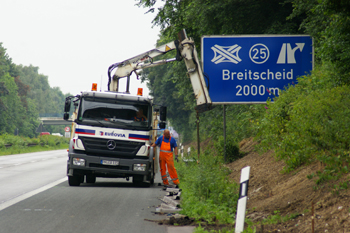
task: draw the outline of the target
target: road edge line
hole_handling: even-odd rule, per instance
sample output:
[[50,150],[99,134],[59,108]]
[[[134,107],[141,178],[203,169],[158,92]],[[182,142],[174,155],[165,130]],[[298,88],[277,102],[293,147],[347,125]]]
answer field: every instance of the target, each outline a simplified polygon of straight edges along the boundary
[[39,193],[47,190],[63,182],[67,181],[68,178],[66,177],[48,184],[44,186],[34,190],[21,195],[7,201],[4,201],[6,202],[0,204],[0,211],[1,211],[17,203],[33,196]]

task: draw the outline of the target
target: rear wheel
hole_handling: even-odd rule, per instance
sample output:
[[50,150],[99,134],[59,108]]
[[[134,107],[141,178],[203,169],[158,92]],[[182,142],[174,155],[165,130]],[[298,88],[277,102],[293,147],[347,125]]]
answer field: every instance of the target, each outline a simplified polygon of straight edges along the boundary
[[68,176],[68,180],[69,186],[79,186],[81,182],[81,177],[76,175],[72,175],[74,176]]

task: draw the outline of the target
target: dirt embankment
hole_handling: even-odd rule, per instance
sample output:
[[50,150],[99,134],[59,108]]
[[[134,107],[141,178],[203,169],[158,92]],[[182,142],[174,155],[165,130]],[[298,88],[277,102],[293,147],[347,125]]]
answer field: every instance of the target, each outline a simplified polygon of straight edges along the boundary
[[[314,232],[322,232],[337,233],[350,232],[350,188],[344,190],[340,190],[340,194],[334,194],[334,184],[350,179],[350,175],[343,176],[342,180],[316,186],[314,179],[308,179],[306,176],[323,168],[317,163],[302,167],[297,170],[287,174],[282,174],[281,172],[285,164],[281,161],[276,161],[272,150],[262,155],[255,152],[254,148],[257,143],[250,139],[245,139],[240,144],[240,150],[248,154],[245,157],[227,165],[232,171],[229,178],[234,180],[239,184],[241,169],[246,166],[251,166],[248,195],[249,199],[247,205],[247,217],[254,222],[258,222],[269,216],[276,214],[283,216],[293,214],[297,214],[296,218],[287,221],[276,225],[267,225],[263,226],[263,232],[279,232],[312,233],[312,205],[314,208]],[[261,225],[256,229],[261,233]]]

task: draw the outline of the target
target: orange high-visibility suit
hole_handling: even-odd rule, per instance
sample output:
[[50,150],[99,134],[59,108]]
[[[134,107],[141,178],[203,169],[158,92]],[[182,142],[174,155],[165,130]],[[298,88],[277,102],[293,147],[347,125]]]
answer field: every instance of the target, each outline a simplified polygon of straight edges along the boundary
[[176,186],[180,183],[178,178],[176,169],[175,169],[173,157],[173,153],[171,150],[171,144],[170,146],[171,137],[169,138],[169,142],[165,142],[164,139],[164,135],[161,143],[159,160],[160,164],[160,170],[164,186],[165,185],[169,185],[169,183],[166,174],[166,166],[167,166],[170,177]]

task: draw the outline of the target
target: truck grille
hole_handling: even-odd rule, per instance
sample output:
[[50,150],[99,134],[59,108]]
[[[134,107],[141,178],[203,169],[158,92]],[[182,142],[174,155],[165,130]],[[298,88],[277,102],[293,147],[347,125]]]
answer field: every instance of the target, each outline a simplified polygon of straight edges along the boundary
[[115,166],[105,165],[99,164],[91,163],[90,162],[89,167],[102,168],[114,169],[125,170],[130,170],[129,166]]
[[[121,140],[103,139],[99,138],[83,137],[79,136],[79,139],[81,139],[85,148],[85,151],[87,155],[94,156],[117,157],[117,158],[122,157],[135,157],[137,153],[142,145],[146,145],[142,142],[137,142]],[[108,148],[107,144],[112,144]]]

